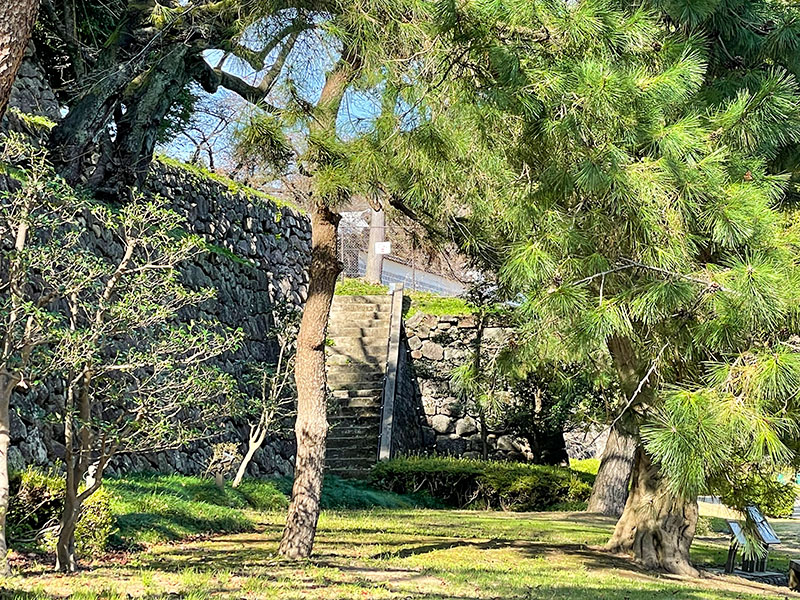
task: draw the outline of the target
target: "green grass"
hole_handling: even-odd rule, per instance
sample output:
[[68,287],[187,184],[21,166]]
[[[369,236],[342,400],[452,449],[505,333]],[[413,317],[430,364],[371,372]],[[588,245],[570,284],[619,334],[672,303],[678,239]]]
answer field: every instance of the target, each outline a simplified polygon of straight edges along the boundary
[[[175,540],[202,533],[238,532],[252,530],[255,522],[243,509],[249,507],[246,494],[226,486],[224,491],[217,488],[213,481],[201,478],[172,475],[132,475],[121,478],[108,479],[105,485],[113,493],[112,510],[116,518],[117,533],[112,543],[117,546]],[[276,498],[275,509],[286,505],[285,497],[272,482],[258,482],[261,494],[269,494],[268,488],[273,490]]]
[[588,459],[570,459],[569,466],[571,469],[592,475],[597,475],[600,463],[600,458],[590,458]]
[[411,299],[408,307],[404,312],[404,316],[407,318],[419,313],[437,316],[464,316],[473,314],[475,308],[463,298],[443,296],[437,294],[425,292],[411,292],[406,295]]
[[335,294],[344,296],[361,295],[382,295],[388,293],[388,286],[384,286],[379,284],[371,283],[359,278],[345,278],[337,281],[335,289]]
[[[460,316],[473,314],[475,308],[462,298],[444,296],[427,292],[405,291],[404,316],[407,318],[417,313],[429,314],[436,316]],[[388,286],[371,283],[359,278],[346,278],[337,282],[335,295],[382,295],[388,293]]]
[[[613,519],[578,513],[537,513],[515,514],[493,512],[377,509],[365,511],[327,511],[321,515],[312,559],[288,562],[275,554],[283,527],[283,513],[262,513],[256,533],[243,533],[157,546],[123,560],[94,564],[92,569],[67,578],[43,572],[45,565],[29,567],[25,577],[4,582],[0,598],[26,600],[53,600],[67,597],[85,600],[139,598],[150,600],[250,599],[381,600],[561,600],[749,600],[785,597],[778,589],[772,595],[743,581],[727,578],[676,580],[638,569],[629,560],[600,552],[594,548],[606,540],[613,529]],[[696,561],[720,560],[725,550],[725,542],[696,544],[692,554]]]
[[[245,479],[237,490],[228,485],[221,491],[211,479],[176,475],[137,474],[118,478],[109,478],[105,485],[112,495],[112,511],[115,516],[116,532],[112,541],[113,546],[126,547],[180,539],[202,534],[252,531],[259,517],[257,512],[282,511],[287,507],[292,484],[289,478],[259,480]],[[327,477],[324,484],[321,504],[324,509],[412,508],[418,506],[430,506],[432,502],[424,498],[377,490],[362,482]]]

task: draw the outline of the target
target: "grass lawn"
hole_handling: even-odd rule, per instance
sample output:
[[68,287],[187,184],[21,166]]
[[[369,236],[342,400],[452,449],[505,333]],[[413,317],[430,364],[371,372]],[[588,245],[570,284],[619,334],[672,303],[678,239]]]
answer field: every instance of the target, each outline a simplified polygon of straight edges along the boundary
[[[590,547],[605,541],[613,525],[611,520],[581,513],[508,513],[411,509],[327,511],[322,514],[313,560],[296,562],[278,559],[276,551],[282,528],[283,512],[247,512],[255,524],[255,530],[150,546],[143,552],[111,555],[73,577],[46,574],[44,565],[28,564],[23,574],[6,581],[0,597],[39,600],[67,597],[88,600],[99,598],[244,599],[408,599],[467,600],[490,599],[562,599],[611,600],[784,598],[788,594],[732,578],[714,576],[696,580],[682,580],[639,570],[627,560],[595,551]],[[699,540],[695,549],[695,560],[718,562],[724,552],[724,540]]]

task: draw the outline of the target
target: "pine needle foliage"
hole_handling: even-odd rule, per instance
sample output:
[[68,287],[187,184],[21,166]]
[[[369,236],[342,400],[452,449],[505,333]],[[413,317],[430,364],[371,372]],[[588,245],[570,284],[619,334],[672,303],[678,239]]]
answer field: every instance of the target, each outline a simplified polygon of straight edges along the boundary
[[[785,157],[795,149],[800,133],[800,92],[796,76],[797,10],[782,2],[702,1],[677,0],[645,2],[638,6],[601,0],[574,2],[473,0],[438,3],[441,33],[453,46],[450,76],[428,101],[426,118],[446,141],[440,143],[459,176],[438,179],[462,205],[450,231],[479,262],[492,268],[519,299],[521,357],[530,360],[578,361],[620,377],[610,346],[622,339],[634,350],[635,374],[617,410],[638,419],[644,441],[677,492],[688,497],[709,491],[724,492],[732,503],[752,501],[751,491],[797,461],[798,317],[800,294],[792,165]],[[433,185],[426,188],[435,198],[447,197]],[[417,164],[410,159],[396,173],[407,172]],[[408,200],[424,206],[423,196]]]

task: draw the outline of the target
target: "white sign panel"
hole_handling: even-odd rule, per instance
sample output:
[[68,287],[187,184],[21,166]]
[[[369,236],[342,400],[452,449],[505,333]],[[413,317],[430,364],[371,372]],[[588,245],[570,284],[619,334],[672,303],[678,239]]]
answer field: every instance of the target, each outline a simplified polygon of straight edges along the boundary
[[391,242],[376,242],[375,245],[375,253],[379,255],[387,255],[391,253]]

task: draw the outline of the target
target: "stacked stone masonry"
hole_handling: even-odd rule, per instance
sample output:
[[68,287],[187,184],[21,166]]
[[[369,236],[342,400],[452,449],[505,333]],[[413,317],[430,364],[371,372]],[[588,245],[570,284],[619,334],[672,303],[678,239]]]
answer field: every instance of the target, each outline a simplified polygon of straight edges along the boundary
[[[310,222],[301,212],[289,207],[276,205],[267,198],[250,192],[229,190],[225,185],[181,167],[155,161],[152,166],[144,194],[163,197],[172,209],[185,218],[188,231],[199,235],[209,244],[210,251],[180,265],[183,282],[192,289],[210,287],[216,290],[216,298],[180,313],[183,320],[217,320],[224,326],[244,329],[244,341],[239,350],[220,357],[216,363],[243,382],[245,373],[258,364],[275,362],[275,348],[269,333],[272,327],[272,307],[277,303],[289,303],[301,308],[306,298],[308,280],[307,267],[310,250]],[[12,446],[8,455],[13,470],[28,464],[47,465],[63,454],[63,435],[57,421],[51,424],[48,417],[63,413],[64,394],[61,382],[54,380],[45,382],[26,395],[18,395],[12,399]],[[228,420],[221,424],[218,435],[186,448],[136,456],[120,455],[113,460],[111,471],[159,471],[197,474],[205,471],[215,443],[226,441],[239,442],[244,450],[248,429],[244,420]],[[294,444],[291,433],[281,436],[273,436],[255,456],[249,469],[249,475],[290,474],[293,468]],[[86,244],[113,258],[121,251],[108,233],[88,222]]]
[[[480,423],[476,414],[471,414],[468,404],[460,400],[452,382],[452,375],[455,368],[473,357],[477,334],[477,324],[474,316],[435,316],[418,313],[405,321],[408,351],[413,367],[413,375],[424,418],[422,430],[422,450],[436,454],[475,458],[482,457],[483,439]],[[530,448],[525,440],[502,432],[486,431],[489,458],[505,460],[526,460],[530,458]],[[503,340],[509,334],[507,329],[489,326],[483,330],[484,340]]]

